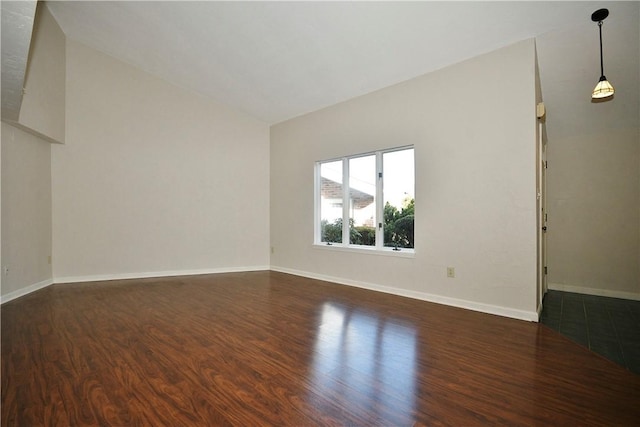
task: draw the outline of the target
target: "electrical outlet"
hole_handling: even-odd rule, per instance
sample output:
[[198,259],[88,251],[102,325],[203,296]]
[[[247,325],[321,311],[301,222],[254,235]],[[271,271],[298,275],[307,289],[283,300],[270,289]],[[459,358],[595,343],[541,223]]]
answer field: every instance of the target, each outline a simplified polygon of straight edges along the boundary
[[447,267],[447,277],[450,278],[455,278],[455,268],[453,267]]

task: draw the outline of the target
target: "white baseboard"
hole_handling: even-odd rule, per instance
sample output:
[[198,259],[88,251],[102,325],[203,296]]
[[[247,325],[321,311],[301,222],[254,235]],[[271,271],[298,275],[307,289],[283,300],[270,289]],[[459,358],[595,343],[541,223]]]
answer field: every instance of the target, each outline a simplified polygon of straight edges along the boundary
[[53,279],[55,284],[70,283],[89,282],[134,279],[168,277],[212,274],[240,272],[261,271],[270,270],[270,266],[245,266],[243,267],[234,267],[207,269],[187,270],[178,270],[153,272],[123,273],[96,275],[57,277]]
[[621,291],[602,289],[589,288],[577,286],[554,283],[548,283],[548,290],[554,290],[568,292],[591,295],[632,300],[640,300],[640,293],[636,293]]
[[9,293],[0,297],[0,304],[2,304],[44,288],[49,286],[54,283],[53,279],[46,279],[46,280],[36,283],[15,291]]
[[130,279],[152,278],[210,274],[225,273],[260,271],[265,271],[270,270],[270,266],[248,266],[244,267],[236,267],[208,269],[167,271],[153,272],[115,274],[80,276],[58,277],[37,283],[7,294],[0,297],[0,305],[12,300],[31,293],[56,283],[57,284],[103,281]]
[[537,317],[536,321],[540,321],[539,320],[542,314],[543,309],[543,305],[541,301],[537,309]]
[[[539,318],[538,313],[534,311],[527,311],[437,295],[351,280],[281,267],[273,266],[247,266],[241,267],[189,270],[112,274],[80,276],[58,277],[40,282],[0,297],[0,305],[53,284],[103,281],[163,277],[243,272],[273,270],[279,272],[356,287],[421,300],[507,317],[522,320],[537,322]],[[570,292],[578,292],[575,287],[570,287]],[[636,297],[631,299],[640,299],[640,295],[630,294]],[[555,289],[551,283],[548,289]],[[621,298],[618,292],[616,297]]]
[[537,312],[520,310],[448,297],[426,293],[362,282],[349,280],[340,278],[275,266],[271,266],[271,270],[284,273],[345,285],[411,298],[421,300],[452,306],[495,315],[534,322],[538,322],[539,317]]

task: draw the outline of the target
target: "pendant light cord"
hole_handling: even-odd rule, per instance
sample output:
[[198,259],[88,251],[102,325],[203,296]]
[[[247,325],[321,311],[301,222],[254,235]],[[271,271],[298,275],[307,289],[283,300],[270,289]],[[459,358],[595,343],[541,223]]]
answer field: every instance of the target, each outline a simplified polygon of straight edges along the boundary
[[603,65],[603,53],[602,34],[602,26],[603,22],[599,20],[598,24],[599,30],[600,50],[600,57],[601,73],[601,77],[604,76]]

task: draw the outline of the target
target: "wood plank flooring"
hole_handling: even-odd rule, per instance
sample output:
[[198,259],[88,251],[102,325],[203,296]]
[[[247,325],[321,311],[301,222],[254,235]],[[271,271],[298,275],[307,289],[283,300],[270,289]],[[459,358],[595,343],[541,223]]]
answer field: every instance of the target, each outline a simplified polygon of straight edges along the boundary
[[56,285],[1,305],[1,372],[2,426],[279,426],[546,425],[640,425],[640,377],[565,338],[545,326],[273,272],[260,272]]

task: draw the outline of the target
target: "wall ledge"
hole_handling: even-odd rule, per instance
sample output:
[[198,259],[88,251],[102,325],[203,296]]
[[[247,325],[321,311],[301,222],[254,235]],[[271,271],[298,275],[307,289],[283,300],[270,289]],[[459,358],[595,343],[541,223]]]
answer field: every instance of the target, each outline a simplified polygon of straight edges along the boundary
[[37,131],[19,122],[3,118],[2,117],[2,121],[14,127],[48,142],[54,144],[64,144],[64,141],[59,141]]
[[296,270],[277,266],[271,266],[272,271],[295,275],[313,279],[326,281],[338,284],[362,288],[369,290],[391,294],[456,307],[521,320],[534,322],[538,322],[539,317],[537,312],[520,310],[471,301],[414,291],[363,282],[355,281],[303,271]]

